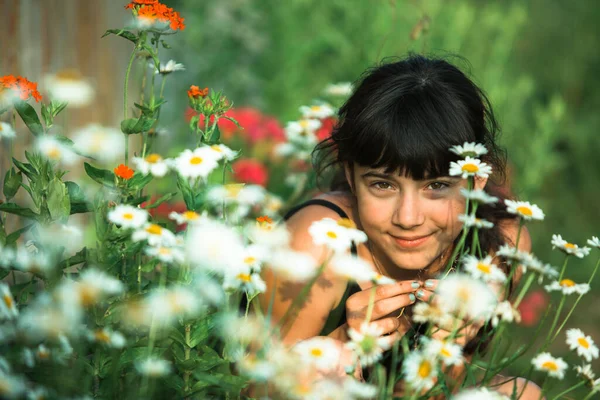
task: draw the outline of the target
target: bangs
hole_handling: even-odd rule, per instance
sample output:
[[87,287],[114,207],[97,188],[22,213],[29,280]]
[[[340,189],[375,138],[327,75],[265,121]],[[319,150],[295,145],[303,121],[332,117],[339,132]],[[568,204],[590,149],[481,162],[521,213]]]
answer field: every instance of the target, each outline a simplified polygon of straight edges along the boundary
[[398,173],[417,180],[448,175],[450,162],[460,160],[459,156],[449,151],[450,147],[472,141],[474,137],[468,122],[460,120],[458,110],[453,110],[451,105],[436,104],[424,90],[419,93],[412,94],[399,104],[390,104],[386,107],[368,107],[353,120],[356,137],[355,147],[348,149],[349,160],[364,166],[376,169],[384,168],[386,173]]

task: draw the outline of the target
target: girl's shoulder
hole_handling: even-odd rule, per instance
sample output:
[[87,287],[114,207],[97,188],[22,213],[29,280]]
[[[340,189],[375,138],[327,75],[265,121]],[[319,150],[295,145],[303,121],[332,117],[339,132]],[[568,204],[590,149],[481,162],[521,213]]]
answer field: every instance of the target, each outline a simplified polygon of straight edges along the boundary
[[339,219],[343,218],[340,211],[349,219],[353,219],[352,202],[352,198],[350,194],[343,192],[327,192],[319,195],[305,203],[300,204],[293,212],[293,214],[288,216],[286,223],[292,234],[296,233],[296,231],[302,231],[307,230],[310,225],[314,222],[326,218]]

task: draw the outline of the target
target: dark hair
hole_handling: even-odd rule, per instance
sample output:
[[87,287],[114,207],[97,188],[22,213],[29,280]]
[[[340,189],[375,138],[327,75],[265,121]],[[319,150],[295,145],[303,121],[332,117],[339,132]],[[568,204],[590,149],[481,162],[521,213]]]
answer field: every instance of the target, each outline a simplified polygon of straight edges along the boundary
[[[320,187],[325,176],[333,176],[328,189],[350,191],[343,169],[343,165],[355,163],[374,168],[385,168],[387,173],[397,171],[414,179],[448,176],[450,162],[460,160],[459,156],[449,151],[451,146],[472,142],[481,143],[488,149],[488,153],[480,158],[493,167],[493,173],[486,186],[487,192],[503,200],[508,196],[502,186],[505,182],[506,152],[498,146],[497,141],[500,131],[489,100],[479,87],[455,66],[443,59],[426,57],[421,55],[410,54],[403,59],[379,65],[366,71],[359,81],[353,94],[339,110],[338,122],[330,137],[319,143],[313,152],[313,161]],[[482,250],[486,253],[496,249],[509,239],[502,235],[498,222],[516,217],[505,211],[504,207],[482,205],[477,210],[478,217],[495,223],[494,229],[480,231],[479,237]],[[508,270],[504,262],[503,269]]]

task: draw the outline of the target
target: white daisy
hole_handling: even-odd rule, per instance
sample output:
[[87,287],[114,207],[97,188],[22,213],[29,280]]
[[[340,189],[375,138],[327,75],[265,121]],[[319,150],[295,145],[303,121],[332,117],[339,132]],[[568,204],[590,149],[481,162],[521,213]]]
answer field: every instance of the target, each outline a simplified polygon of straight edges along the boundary
[[56,289],[56,296],[52,296],[48,293],[44,293],[36,297],[32,304],[23,310],[18,321],[18,328],[19,334],[25,336],[28,340],[37,341],[42,341],[48,339],[54,340],[59,339],[66,334],[72,335],[76,335],[78,332],[77,328],[80,326],[83,313],[81,307],[81,297],[78,291],[74,290],[75,282],[70,282],[67,284],[64,283]]
[[290,156],[296,152],[296,146],[291,143],[287,142],[283,142],[285,143],[280,143],[274,146],[273,151],[274,156],[285,157]]
[[566,241],[559,235],[554,234],[552,237],[551,244],[553,245],[553,249],[557,248],[565,253],[569,255],[574,255],[579,258],[583,258],[585,256],[589,255],[591,249],[587,247],[581,247],[581,248],[577,245]]
[[200,222],[200,219],[206,218],[206,215],[201,215],[194,211],[187,210],[186,212],[180,213],[173,211],[169,213],[168,218],[175,221],[179,225],[187,223],[193,223]]
[[389,338],[382,336],[383,330],[375,324],[370,324],[363,322],[358,330],[351,328],[348,329],[348,334],[350,341],[346,343],[347,347],[354,352],[355,356],[359,358],[362,368],[376,363],[381,358],[384,351],[390,348],[391,344]]
[[235,205],[234,217],[244,217],[251,211],[253,207],[259,204],[264,200],[266,192],[262,186],[250,184],[229,184],[225,185],[212,186],[206,193],[206,202],[220,208],[223,204],[228,205]]
[[451,326],[454,320],[447,310],[439,306],[435,298],[431,303],[423,302],[417,302],[413,307],[413,312],[412,321],[419,323],[431,323],[438,326]]
[[168,163],[158,154],[152,153],[143,158],[139,157],[133,157],[132,162],[135,166],[138,171],[144,175],[151,174],[156,177],[161,177],[165,176],[168,171]]
[[206,178],[218,165],[217,153],[207,146],[203,146],[194,150],[185,149],[178,157],[173,160],[170,160],[169,164],[183,177],[188,178]]
[[216,159],[219,160],[224,159],[228,161],[232,161],[233,160],[237,157],[238,153],[227,146],[223,144],[215,144],[208,147],[215,153],[215,155]]
[[45,157],[49,160],[59,162],[65,165],[74,165],[78,160],[77,154],[66,145],[50,136],[45,135],[37,138],[36,145],[37,150]]
[[249,239],[255,244],[268,248],[278,248],[287,247],[289,244],[290,234],[285,224],[276,224],[272,222],[267,222],[265,221],[261,222],[257,219],[256,223],[249,223],[246,227],[246,233]]
[[411,351],[406,357],[402,367],[402,372],[405,378],[405,382],[413,388],[417,390],[428,390],[432,388],[437,379],[437,366],[434,358],[419,351]]
[[594,359],[599,357],[599,350],[590,336],[584,334],[582,330],[575,328],[566,330],[566,335],[567,337],[566,342],[571,350],[576,350],[577,354],[582,357],[588,362],[590,362]]
[[241,236],[231,228],[219,222],[207,219],[197,224],[193,224],[188,230],[186,241],[186,253],[188,262],[211,271],[222,274],[226,271],[240,265],[240,260],[244,258],[245,250]]
[[123,228],[127,228],[136,229],[141,227],[146,224],[149,215],[147,211],[130,205],[117,205],[113,210],[109,211],[107,217],[110,222],[119,225]]
[[161,246],[153,247],[155,246],[150,246],[145,248],[145,253],[150,256],[156,258],[162,262],[167,263],[172,263],[183,264],[185,261],[185,255],[183,251],[177,247]]
[[136,242],[146,240],[150,246],[156,246],[154,247],[165,246],[173,246],[176,242],[175,235],[171,231],[156,224],[148,223],[143,226],[137,230],[133,232],[131,237],[132,241]]
[[496,255],[506,258],[510,263],[514,262],[521,263],[528,259],[534,256],[529,253],[519,250],[515,247],[511,246],[507,244],[503,244],[496,252]]
[[8,399],[16,399],[21,398],[21,395],[25,393],[26,390],[29,390],[23,378],[0,371],[0,397]]
[[463,363],[462,348],[460,345],[447,340],[432,339],[424,337],[423,343],[424,341],[423,354],[432,359],[440,360],[445,366],[456,365],[460,365]]
[[371,399],[375,397],[377,393],[377,386],[356,380],[349,376],[347,376],[343,382],[343,386],[346,394],[345,398],[362,399]]
[[451,398],[453,400],[509,400],[509,397],[503,395],[496,391],[482,387],[480,388],[472,389],[468,389],[460,392]]
[[500,198],[489,195],[483,190],[479,189],[469,190],[465,188],[460,188],[460,192],[463,196],[471,201],[476,202],[480,204],[493,204],[499,201]]
[[457,217],[459,221],[463,222],[464,226],[468,228],[474,227],[480,229],[488,229],[493,228],[494,224],[492,222],[482,219],[478,218],[473,215],[469,215],[461,214]]
[[152,357],[150,357],[140,361],[136,361],[136,368],[138,372],[142,375],[148,376],[152,378],[156,378],[168,375],[171,371],[171,364],[165,360]]
[[374,273],[371,277],[370,280],[376,285],[383,285],[396,283],[396,281],[384,275],[378,273]]
[[266,192],[263,207],[263,211],[267,216],[274,217],[278,216],[284,204],[282,198],[276,195]]
[[317,138],[315,133],[322,125],[321,121],[317,119],[303,119],[296,121],[288,122],[285,128],[286,137],[290,143],[293,143],[299,146],[310,146],[316,144]]
[[55,222],[48,225],[41,225],[37,226],[37,231],[40,242],[47,246],[51,246],[62,247],[70,254],[81,249],[83,246],[83,233],[81,228],[73,224],[68,225],[57,222]]
[[486,256],[483,260],[471,255],[465,255],[462,260],[465,271],[471,274],[475,278],[481,279],[486,282],[497,282],[501,283],[507,280],[505,273],[494,264],[492,262],[492,256]]
[[83,155],[92,157],[99,161],[108,163],[116,161],[123,154],[125,142],[123,134],[120,130],[103,126],[96,124],[90,124],[75,132],[73,138],[74,148]]
[[567,295],[577,293],[581,295],[586,294],[590,290],[590,286],[586,283],[580,284],[575,283],[572,279],[563,279],[560,281],[554,281],[549,285],[544,286],[547,292],[558,291],[562,291],[563,295]]
[[509,301],[503,301],[497,305],[493,316],[491,321],[493,327],[496,327],[500,321],[505,322],[512,323],[513,321],[517,323],[521,322],[521,316],[518,310],[513,307]]
[[308,230],[313,239],[314,243],[318,245],[325,245],[335,251],[342,252],[347,250],[351,247],[352,243],[358,244],[366,241],[367,237],[365,233],[357,229],[355,224],[350,219],[343,218],[337,221],[331,218],[324,218],[312,223]]
[[252,271],[249,266],[243,266],[233,270],[229,270],[225,272],[223,286],[225,290],[232,291],[241,291],[246,292],[251,296],[252,296],[258,293],[262,293],[266,291],[266,284],[262,279],[258,273]]
[[450,165],[449,176],[460,176],[464,179],[475,176],[485,178],[489,177],[492,172],[492,168],[487,164],[482,162],[478,159],[467,156],[464,160],[460,160],[456,162],[451,162]]
[[18,310],[16,306],[16,303],[11,293],[10,289],[8,285],[4,283],[0,283],[0,319],[13,319],[18,317]]
[[238,360],[236,364],[242,374],[251,378],[259,382],[264,382],[274,377],[277,371],[275,366],[269,360],[260,359],[254,354],[249,354]]
[[542,210],[536,205],[532,204],[528,202],[518,201],[506,200],[504,201],[507,208],[507,212],[517,215],[526,220],[543,220],[545,216]]
[[550,353],[546,352],[539,354],[531,360],[536,370],[546,372],[549,376],[554,377],[559,379],[563,379],[565,371],[568,366],[562,358],[557,358],[553,357]]
[[460,273],[453,273],[440,281],[435,291],[438,303],[449,312],[457,316],[467,316],[476,319],[481,318],[490,319],[497,304],[498,300],[492,289],[485,283],[466,274]]
[[328,104],[324,103],[311,106],[301,106],[300,111],[302,114],[303,118],[307,118],[324,119],[335,115],[335,109]]
[[11,139],[16,137],[16,134],[14,130],[10,124],[4,122],[0,122],[0,139],[3,138]]
[[283,248],[276,250],[270,255],[267,262],[269,268],[271,268],[275,274],[284,278],[284,279],[296,282],[303,282],[313,277],[317,272],[316,260],[310,255],[306,253]]
[[333,84],[329,84],[325,87],[324,92],[325,95],[340,97],[344,97],[348,96],[352,94],[353,86],[351,82],[340,82]]
[[584,364],[586,365],[578,366],[579,365],[573,367],[576,371],[578,376],[579,376],[583,377],[586,381],[590,383],[594,381],[595,375],[595,373],[593,372],[591,364]]
[[156,323],[160,326],[169,325],[179,318],[187,318],[195,316],[201,310],[202,304],[199,295],[187,287],[181,286],[174,286],[167,289],[153,291],[145,301],[147,309],[151,316],[150,320]]
[[462,145],[458,145],[452,146],[449,150],[454,153],[462,157],[468,157],[466,156],[474,157],[478,157],[484,155],[488,153],[488,151],[484,145],[479,143],[471,142],[466,142]]
[[79,280],[75,281],[64,281],[58,288],[59,298],[64,302],[75,302],[84,307],[90,307],[110,296],[120,294],[124,289],[124,284],[119,280],[99,270],[92,268],[88,268],[80,274]]
[[359,257],[347,254],[338,254],[333,257],[329,263],[329,267],[334,274],[347,280],[357,281],[360,282],[373,280],[375,273],[371,268],[369,264]]
[[341,356],[341,352],[334,339],[323,337],[315,337],[301,341],[292,348],[301,358],[301,359],[309,364],[317,367],[320,371],[325,372],[330,371],[337,367]]
[[169,60],[165,65],[161,63],[159,68],[157,70],[154,62],[150,63],[151,67],[155,69],[155,73],[158,74],[167,75],[173,72],[180,71],[184,71],[185,69],[184,65],[173,60]]
[[118,349],[124,347],[126,343],[125,337],[120,333],[116,331],[113,331],[107,328],[101,328],[94,331],[88,332],[88,338],[94,342],[101,343],[110,347]]
[[64,70],[52,75],[45,76],[45,85],[52,99],[61,102],[69,102],[69,108],[78,108],[88,106],[93,100],[95,96],[95,91],[92,85],[87,80],[83,78],[80,72],[76,70]]
[[600,248],[600,239],[597,237],[593,236],[592,239],[588,239],[587,242],[587,244],[593,247]]

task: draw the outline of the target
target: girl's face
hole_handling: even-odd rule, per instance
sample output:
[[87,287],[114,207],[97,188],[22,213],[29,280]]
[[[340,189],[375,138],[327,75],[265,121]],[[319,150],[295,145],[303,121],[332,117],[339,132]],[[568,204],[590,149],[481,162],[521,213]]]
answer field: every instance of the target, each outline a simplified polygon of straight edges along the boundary
[[[418,270],[429,267],[444,254],[449,251],[454,241],[461,232],[462,224],[457,217],[464,212],[465,200],[459,189],[467,186],[467,181],[457,177],[443,177],[415,180],[397,173],[389,174],[384,173],[385,168],[375,169],[354,164],[353,185],[357,203],[357,210],[362,230],[366,233],[379,261],[385,265],[387,272],[393,274],[394,268],[410,270]],[[485,184],[485,180],[478,179],[475,184],[476,189],[482,189]],[[347,177],[351,183],[352,175],[346,167]]]

